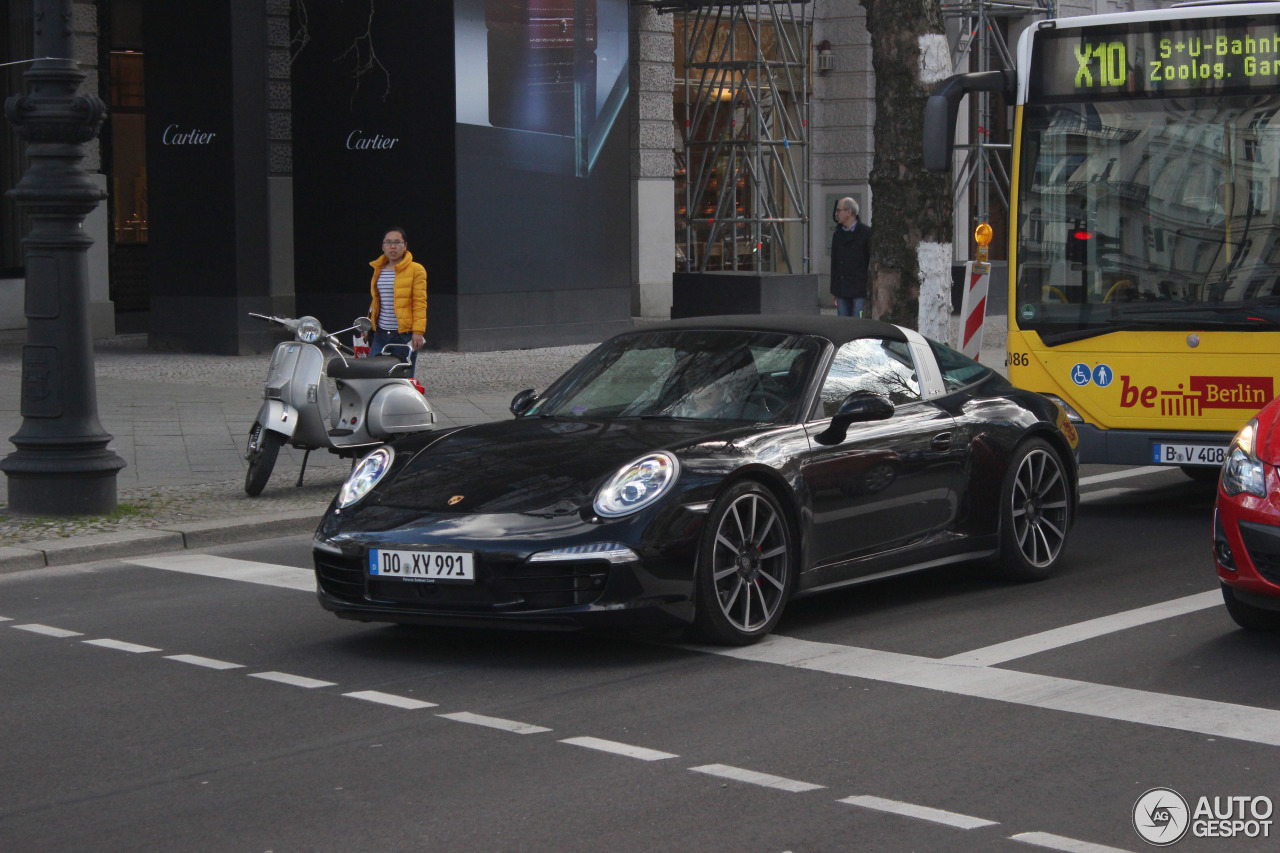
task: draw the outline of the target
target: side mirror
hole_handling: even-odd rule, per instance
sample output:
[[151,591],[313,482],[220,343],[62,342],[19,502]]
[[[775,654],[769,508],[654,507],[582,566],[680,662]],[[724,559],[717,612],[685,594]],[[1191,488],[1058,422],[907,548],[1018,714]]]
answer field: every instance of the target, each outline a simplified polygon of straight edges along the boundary
[[894,414],[895,408],[887,398],[870,392],[852,392],[841,403],[827,430],[814,437],[815,441],[825,446],[833,446],[842,443],[847,436],[847,430],[853,424],[888,419]]
[[513,398],[510,404],[510,410],[514,416],[518,417],[528,411],[540,397],[534,389],[526,389],[516,394]]
[[354,323],[354,327],[362,333],[369,332],[372,328],[372,322],[369,317],[365,316],[355,318]]

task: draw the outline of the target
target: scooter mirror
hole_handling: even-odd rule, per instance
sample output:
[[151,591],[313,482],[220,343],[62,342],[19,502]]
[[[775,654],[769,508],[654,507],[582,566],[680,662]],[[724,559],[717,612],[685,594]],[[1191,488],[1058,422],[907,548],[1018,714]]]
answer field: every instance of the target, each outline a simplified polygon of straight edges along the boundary
[[372,328],[372,322],[369,317],[365,316],[355,318],[354,322],[354,327],[362,333],[370,331]]

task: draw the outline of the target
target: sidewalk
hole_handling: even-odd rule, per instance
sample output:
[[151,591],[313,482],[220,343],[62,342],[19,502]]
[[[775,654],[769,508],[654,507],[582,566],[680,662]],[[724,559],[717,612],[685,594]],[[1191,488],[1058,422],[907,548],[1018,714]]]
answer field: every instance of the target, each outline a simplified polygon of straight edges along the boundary
[[[127,462],[117,478],[118,511],[109,517],[33,518],[13,515],[0,506],[0,573],[310,532],[350,470],[350,462],[323,451],[311,452],[302,488],[295,487],[304,454],[284,447],[265,491],[253,499],[244,494],[244,445],[259,406],[268,356],[222,356],[150,352],[146,347],[146,335],[126,335],[94,344],[99,421],[113,439],[108,447]],[[416,372],[437,415],[437,429],[509,418],[508,404],[515,393],[526,388],[543,389],[593,348],[593,344],[488,353],[422,352]],[[20,429],[21,347],[0,347],[0,437],[7,439]],[[1005,318],[988,316],[982,361],[1004,372]],[[0,503],[7,503],[7,480],[0,475]]]

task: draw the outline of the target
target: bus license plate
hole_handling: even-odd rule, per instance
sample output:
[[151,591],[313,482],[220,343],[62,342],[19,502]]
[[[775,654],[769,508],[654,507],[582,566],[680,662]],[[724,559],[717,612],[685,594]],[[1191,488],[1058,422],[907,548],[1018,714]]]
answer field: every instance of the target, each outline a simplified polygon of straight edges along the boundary
[[1155,443],[1153,447],[1153,460],[1156,464],[1221,466],[1226,456],[1226,447],[1217,445],[1171,444]]
[[451,581],[474,582],[474,566],[473,555],[468,552],[424,551],[371,549],[369,553],[369,576],[377,578],[399,579],[422,582]]

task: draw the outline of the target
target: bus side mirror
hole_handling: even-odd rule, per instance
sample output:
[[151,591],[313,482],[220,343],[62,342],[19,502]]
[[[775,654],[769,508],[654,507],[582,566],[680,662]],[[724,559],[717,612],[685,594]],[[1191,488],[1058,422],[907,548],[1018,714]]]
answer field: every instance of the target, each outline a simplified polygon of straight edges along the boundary
[[925,103],[923,131],[923,159],[926,170],[937,172],[948,171],[951,167],[956,123],[960,102],[967,93],[974,91],[1001,92],[1011,103],[1017,92],[1017,79],[1016,70],[1005,69],[993,71],[968,73],[952,76],[938,83]]

